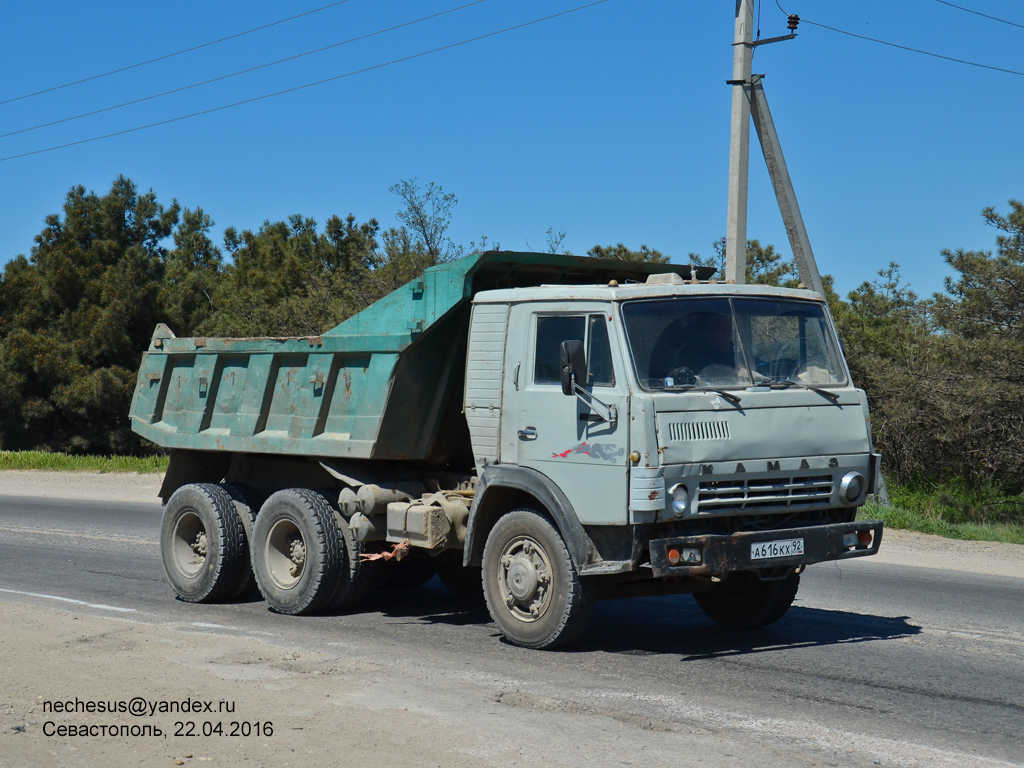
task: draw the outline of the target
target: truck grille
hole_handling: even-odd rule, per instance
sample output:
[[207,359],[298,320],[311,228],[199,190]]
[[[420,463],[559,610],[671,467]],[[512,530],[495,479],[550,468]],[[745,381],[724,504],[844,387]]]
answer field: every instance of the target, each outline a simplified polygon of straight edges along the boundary
[[829,475],[814,476],[798,476],[787,478],[740,479],[700,482],[697,500],[697,512],[719,513],[735,511],[765,511],[775,509],[781,510],[817,506],[830,503],[833,490],[833,478]]

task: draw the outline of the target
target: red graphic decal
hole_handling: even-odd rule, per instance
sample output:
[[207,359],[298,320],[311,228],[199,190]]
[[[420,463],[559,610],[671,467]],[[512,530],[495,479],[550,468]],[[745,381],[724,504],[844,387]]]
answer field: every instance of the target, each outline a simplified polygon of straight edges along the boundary
[[558,457],[564,458],[571,454],[577,454],[590,455],[588,443],[583,442],[561,453],[553,453],[551,458]]
[[565,458],[571,455],[584,455],[589,458],[607,462],[615,462],[625,455],[625,447],[606,443],[597,443],[593,445],[583,442],[561,453],[552,453],[551,458]]

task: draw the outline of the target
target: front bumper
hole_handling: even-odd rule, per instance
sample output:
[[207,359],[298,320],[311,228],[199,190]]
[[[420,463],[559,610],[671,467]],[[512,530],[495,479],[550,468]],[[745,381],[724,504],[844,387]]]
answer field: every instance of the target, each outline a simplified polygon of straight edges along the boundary
[[[649,545],[653,575],[657,578],[727,574],[733,572],[793,567],[827,561],[862,557],[876,554],[882,539],[883,523],[877,520],[750,532],[740,532],[729,535],[703,535],[676,537],[652,540]],[[792,539],[804,539],[804,551],[800,555],[759,559],[752,559],[751,546],[756,543]],[[669,559],[669,550],[678,550],[700,548],[702,552],[701,564],[689,565],[684,563],[672,564]],[[865,547],[846,547],[843,542],[844,534],[872,532],[871,544]]]

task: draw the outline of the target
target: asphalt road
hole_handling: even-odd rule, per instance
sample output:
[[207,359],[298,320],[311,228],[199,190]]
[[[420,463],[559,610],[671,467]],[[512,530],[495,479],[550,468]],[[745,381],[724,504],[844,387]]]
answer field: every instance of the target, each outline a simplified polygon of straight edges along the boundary
[[582,641],[561,652],[530,652],[503,643],[485,611],[454,600],[436,579],[417,589],[372,593],[358,615],[302,618],[272,615],[260,599],[233,605],[194,606],[178,602],[164,580],[157,541],[161,509],[155,505],[0,496],[0,603],[13,602],[156,622],[199,624],[242,635],[251,634],[287,647],[340,649],[349,657],[393,662],[418,677],[436,709],[463,686],[493,685],[504,712],[559,712],[635,725],[638,741],[659,733],[719,728],[771,743],[775,757],[806,744],[833,752],[834,765],[1024,765],[1024,580],[894,565],[867,559],[811,567],[804,575],[796,605],[772,628],[739,634],[723,631],[705,619],[689,596],[601,602]]

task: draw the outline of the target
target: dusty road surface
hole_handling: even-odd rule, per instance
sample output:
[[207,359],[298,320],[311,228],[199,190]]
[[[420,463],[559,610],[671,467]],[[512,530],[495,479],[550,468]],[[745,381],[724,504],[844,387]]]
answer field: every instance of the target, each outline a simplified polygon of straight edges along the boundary
[[0,478],[0,766],[171,766],[175,765],[320,766],[1024,766],[1024,548],[887,532],[879,557],[808,569],[795,608],[772,628],[736,635],[711,626],[687,596],[601,603],[583,640],[564,652],[530,652],[504,644],[484,611],[453,599],[435,580],[415,590],[378,592],[354,616],[277,617],[258,599],[234,605],[194,606],[177,602],[163,578],[157,541],[160,515],[156,476],[1,473]]

